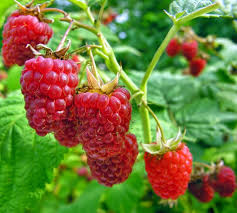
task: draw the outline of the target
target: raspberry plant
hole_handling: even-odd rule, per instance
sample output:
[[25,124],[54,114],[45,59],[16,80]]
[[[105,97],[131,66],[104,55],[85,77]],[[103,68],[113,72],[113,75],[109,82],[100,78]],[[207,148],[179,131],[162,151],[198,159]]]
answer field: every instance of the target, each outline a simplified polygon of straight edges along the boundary
[[[7,18],[3,33],[2,59],[5,66],[10,67],[6,87],[10,92],[20,88],[25,100],[19,92],[5,93],[6,97],[0,100],[0,212],[22,212],[34,209],[47,184],[52,182],[54,168],[58,168],[54,175],[56,181],[65,170],[69,169],[66,160],[69,155],[81,156],[82,168],[90,168],[91,176],[86,172],[87,181],[94,179],[103,185],[99,185],[93,181],[75,203],[61,207],[58,212],[83,211],[96,212],[101,196],[105,196],[104,206],[116,212],[132,212],[140,199],[144,199],[145,188],[152,187],[155,193],[162,198],[161,203],[173,204],[177,199],[184,205],[190,206],[185,199],[190,196],[186,191],[189,183],[189,191],[202,202],[208,202],[214,197],[214,190],[224,197],[233,196],[236,186],[235,173],[229,168],[227,178],[220,172],[228,167],[219,168],[218,162],[215,166],[205,164],[196,165],[197,151],[190,141],[204,141],[209,146],[219,142],[224,135],[233,137],[233,130],[236,124],[236,101],[229,96],[237,91],[235,87],[236,81],[222,66],[217,67],[218,73],[214,78],[210,78],[205,81],[153,72],[165,50],[170,57],[181,54],[189,61],[189,73],[196,77],[201,75],[206,63],[207,56],[199,51],[199,43],[211,53],[222,58],[232,71],[237,65],[225,58],[225,49],[219,54],[215,48],[216,42],[225,46],[227,41],[210,38],[202,38],[182,27],[199,17],[218,17],[227,16],[232,19],[236,14],[236,10],[227,8],[236,8],[236,4],[230,5],[225,1],[216,1],[176,0],[171,3],[169,12],[165,12],[172,22],[172,27],[162,41],[144,73],[126,72],[120,64],[103,28],[104,16],[107,0],[93,1],[70,0],[84,14],[79,16],[49,6],[52,2],[47,3],[35,0],[29,3],[24,1],[16,2],[18,9]],[[56,31],[52,38],[52,29],[57,31],[55,26],[66,28],[67,23],[68,27],[62,37]],[[87,40],[83,45],[77,38],[84,33]],[[178,37],[182,30],[184,35],[182,42]],[[14,64],[23,65],[20,72]],[[17,85],[10,83],[10,79],[16,79]],[[55,25],[46,17],[55,18]],[[60,190],[60,185],[53,190],[55,194]],[[91,200],[92,204],[85,205],[85,200]],[[220,156],[206,161],[220,160]],[[72,42],[64,43],[74,35]],[[75,175],[81,176],[79,170],[75,170]],[[148,179],[143,177],[146,168]],[[187,135],[181,134],[180,127],[183,133],[187,129]],[[229,189],[222,186],[228,182]],[[164,109],[158,110],[152,104]],[[116,207],[122,203],[126,203],[125,206]],[[7,7],[13,3],[3,3]],[[142,165],[144,155],[145,169]],[[93,34],[93,43],[89,38]],[[215,97],[216,101],[206,97]],[[98,67],[98,63],[106,65]],[[44,45],[50,41],[49,46]],[[105,186],[112,187],[108,190]],[[153,139],[157,133],[157,139]],[[208,172],[203,168],[209,168]]]

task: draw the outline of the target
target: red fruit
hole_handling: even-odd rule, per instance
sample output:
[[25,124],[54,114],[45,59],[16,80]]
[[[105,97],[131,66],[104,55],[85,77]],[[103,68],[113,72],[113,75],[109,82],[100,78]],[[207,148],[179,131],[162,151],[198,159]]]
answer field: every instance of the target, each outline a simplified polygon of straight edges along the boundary
[[90,168],[92,175],[99,183],[109,187],[113,186],[115,184],[121,183],[125,181],[128,177],[132,171],[133,166],[136,160],[138,153],[138,147],[135,135],[129,134],[123,137],[124,143],[124,147],[122,151],[118,154],[114,156],[110,157],[105,160],[101,160],[96,158],[94,158],[89,155],[88,156],[88,164]]
[[189,60],[194,59],[192,58],[196,57],[198,50],[198,45],[197,41],[193,40],[191,41],[183,42],[182,46],[181,47],[182,52],[183,56],[187,58]]
[[178,148],[174,151],[170,151],[162,155],[153,155],[147,152],[146,151],[144,156],[145,164],[145,168],[147,172],[149,181],[155,193],[159,196],[164,199],[173,199],[173,200],[177,199],[180,195],[184,194],[188,186],[188,182],[189,182],[192,169],[192,155],[188,148],[185,144],[181,143]]
[[0,81],[5,79],[9,76],[8,75],[5,71],[0,71]]
[[15,64],[17,64],[20,66],[24,64],[26,60],[33,58],[34,56],[30,48],[26,48],[26,45],[29,44],[34,48],[36,48],[37,44],[47,44],[53,34],[52,30],[47,23],[41,22],[37,17],[29,15],[21,15],[20,12],[16,11],[8,18],[7,22],[4,27],[3,34],[3,45],[2,52],[4,64],[9,67]]
[[77,63],[78,69],[79,72],[80,70],[81,66],[79,57],[76,55],[72,55],[72,60]]
[[177,53],[178,55],[181,49],[181,46],[178,40],[178,39],[175,38],[171,40],[168,45],[166,49],[166,52],[168,56],[173,57],[177,55]]
[[66,118],[66,107],[70,106],[73,102],[73,96],[75,92],[75,89],[78,83],[77,69],[77,65],[71,60],[63,60],[47,58],[40,57],[26,61],[24,69],[20,80],[22,92],[25,98],[25,108],[27,112],[27,117],[32,128],[34,128],[39,135],[45,135],[53,130],[55,126],[56,130],[58,128],[55,122]]
[[82,167],[77,170],[77,174],[80,176],[84,176],[85,177],[89,176],[89,172],[87,168],[86,167]]
[[190,69],[191,76],[192,75],[196,77],[199,76],[205,67],[206,65],[206,60],[201,58],[196,58],[191,60],[189,65]]
[[194,195],[200,202],[209,202],[213,199],[214,195],[214,190],[210,185],[208,181],[209,177],[208,176],[204,176],[202,180],[197,180],[194,182],[189,183],[188,188],[190,193]]
[[124,146],[124,141],[123,137],[129,128],[129,124],[131,119],[131,105],[129,102],[130,95],[128,91],[122,88],[117,88],[113,93],[109,95],[97,93],[92,91],[80,93],[74,97],[74,103],[76,107],[76,119],[80,119],[80,124],[78,130],[82,144],[84,149],[90,157],[96,158],[102,160],[116,155],[120,153]]
[[103,20],[103,24],[106,25],[110,24],[117,16],[117,14],[116,13],[112,13],[107,16],[109,17],[107,17]]
[[231,197],[233,194],[237,186],[236,183],[236,179],[234,171],[231,168],[224,166],[222,167],[221,167],[217,174],[215,176],[211,176],[210,181],[211,186],[215,189],[215,191],[219,193],[221,197]]

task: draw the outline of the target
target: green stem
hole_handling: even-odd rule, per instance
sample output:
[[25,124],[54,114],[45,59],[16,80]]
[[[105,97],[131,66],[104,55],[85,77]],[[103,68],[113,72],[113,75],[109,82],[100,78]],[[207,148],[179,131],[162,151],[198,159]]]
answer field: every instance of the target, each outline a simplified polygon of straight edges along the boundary
[[169,32],[168,33],[160,46],[157,50],[152,60],[147,69],[141,84],[141,90],[145,92],[146,92],[147,89],[146,88],[147,83],[150,76],[155,67],[164,51],[169,42],[174,36],[176,34],[180,27],[177,25],[173,25]]
[[91,12],[90,7],[87,7],[87,9],[85,11],[92,25],[93,24],[94,25],[95,24],[95,20]]
[[[139,110],[141,118],[143,134],[143,137],[144,143],[150,143],[152,142],[151,129],[149,114],[149,112],[146,108],[144,104],[142,104]],[[148,98],[146,97],[142,96],[144,97],[142,98]]]
[[187,22],[191,20],[201,16],[205,14],[213,11],[219,8],[220,7],[219,3],[216,3],[212,4],[206,7],[200,9],[190,14],[183,17],[182,17],[175,22],[175,24],[182,25]]
[[104,0],[102,3],[99,13],[98,18],[96,24],[96,28],[98,29],[100,27],[102,19],[103,19],[103,15],[105,6],[107,2],[107,0]]

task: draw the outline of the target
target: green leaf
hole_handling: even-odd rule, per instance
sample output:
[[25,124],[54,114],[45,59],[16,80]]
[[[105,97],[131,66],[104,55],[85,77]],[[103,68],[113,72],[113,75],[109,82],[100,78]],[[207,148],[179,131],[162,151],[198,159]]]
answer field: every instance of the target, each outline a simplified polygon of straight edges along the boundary
[[106,199],[105,201],[108,206],[113,212],[118,213],[122,213],[133,212],[136,208],[138,204],[139,199],[140,200],[144,193],[145,188],[144,185],[143,181],[144,169],[144,165],[142,164],[138,164],[136,168],[134,168],[134,172],[132,173],[128,179],[128,180],[121,184],[114,185],[111,189],[109,189],[107,194],[106,195]]
[[22,67],[16,66],[14,66],[10,68],[8,72],[8,77],[6,81],[6,84],[8,91],[11,91],[9,92],[20,89],[20,80]]
[[71,2],[84,10],[87,9],[88,5],[87,7],[86,1],[82,0],[68,0]]
[[234,120],[236,123],[237,119],[237,114],[229,112],[221,112],[217,102],[206,98],[204,99],[200,99],[182,108],[176,115],[176,119],[182,126],[186,127],[187,132],[187,136],[193,137],[198,139],[207,144],[215,146],[215,145],[219,145],[223,142],[222,138],[223,134],[227,129],[223,122],[230,122]]
[[223,15],[231,16],[233,17],[237,17],[237,1],[235,0],[217,0],[217,2],[219,2],[221,6],[221,8]]
[[225,62],[228,64],[233,63],[231,62],[236,63],[237,59],[237,44],[236,44],[232,41],[228,39],[224,38],[218,38],[216,41],[222,48],[220,52],[220,54]]
[[105,186],[101,185],[94,181],[88,185],[84,192],[80,195],[78,199],[75,200],[72,204],[61,207],[57,212],[60,213],[73,213],[77,212],[90,213],[96,213],[98,208],[100,199],[103,193],[105,192],[106,188]]
[[15,92],[5,99],[0,100],[0,198],[0,212],[7,212],[11,213],[16,212],[20,213],[34,204],[35,201],[40,198],[40,195],[43,191],[46,183],[49,183],[52,179],[53,169],[58,166],[63,157],[64,154],[67,150],[63,147],[50,135],[43,137],[37,136],[34,130],[29,127],[25,114],[23,97],[19,92]]
[[175,0],[170,4],[169,11],[170,14],[175,16],[185,11],[185,15],[192,13],[200,9],[210,5],[214,3],[210,0],[179,0]]
[[114,47],[114,51],[115,53],[119,53],[123,54],[126,53],[130,53],[137,56],[141,56],[141,53],[136,49],[132,47],[125,45],[119,45],[121,46]]

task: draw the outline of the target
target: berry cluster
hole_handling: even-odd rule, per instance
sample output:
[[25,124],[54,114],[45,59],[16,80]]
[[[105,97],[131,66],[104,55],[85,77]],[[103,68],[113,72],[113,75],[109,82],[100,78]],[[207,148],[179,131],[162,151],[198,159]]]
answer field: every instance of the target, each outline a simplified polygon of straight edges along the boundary
[[90,90],[86,92],[82,92],[75,96],[74,100],[75,108],[72,110],[75,118],[80,121],[77,130],[77,135],[85,150],[88,158],[88,164],[94,177],[98,180],[98,182],[107,186],[111,186],[116,183],[120,183],[126,180],[131,172],[138,153],[138,147],[135,136],[131,134],[127,134],[131,117],[131,104],[129,103],[130,95],[126,89],[122,88],[117,88],[109,95],[100,93],[102,91]]
[[195,40],[185,41],[181,43],[180,42],[177,38],[173,38],[169,43],[166,49],[166,52],[168,56],[173,57],[179,54],[180,53],[188,60],[189,64],[189,70],[190,74],[196,77],[199,76],[205,67],[206,65],[206,60],[198,56],[198,42]]
[[169,151],[162,155],[153,155],[147,152],[146,152],[144,156],[145,164],[145,168],[147,172],[149,181],[155,193],[159,196],[164,199],[169,199],[176,200],[180,195],[184,194],[188,186],[192,169],[192,155],[187,147],[184,143],[180,143],[177,149],[173,151]]
[[17,63],[19,66],[24,65],[25,61],[34,57],[34,56],[30,48],[25,48],[29,44],[34,48],[36,48],[37,44],[47,44],[53,34],[52,30],[47,23],[40,21],[36,16],[26,15],[21,15],[20,11],[16,11],[9,17],[4,27],[3,34],[3,45],[2,52],[4,64],[9,67]]
[[237,186],[234,172],[231,168],[224,166],[222,166],[222,167],[212,174],[205,175],[201,178],[195,180],[191,182],[190,183],[188,187],[191,194],[193,194],[199,201],[204,202],[208,202],[212,200],[216,191],[222,197],[231,197],[233,194]]

